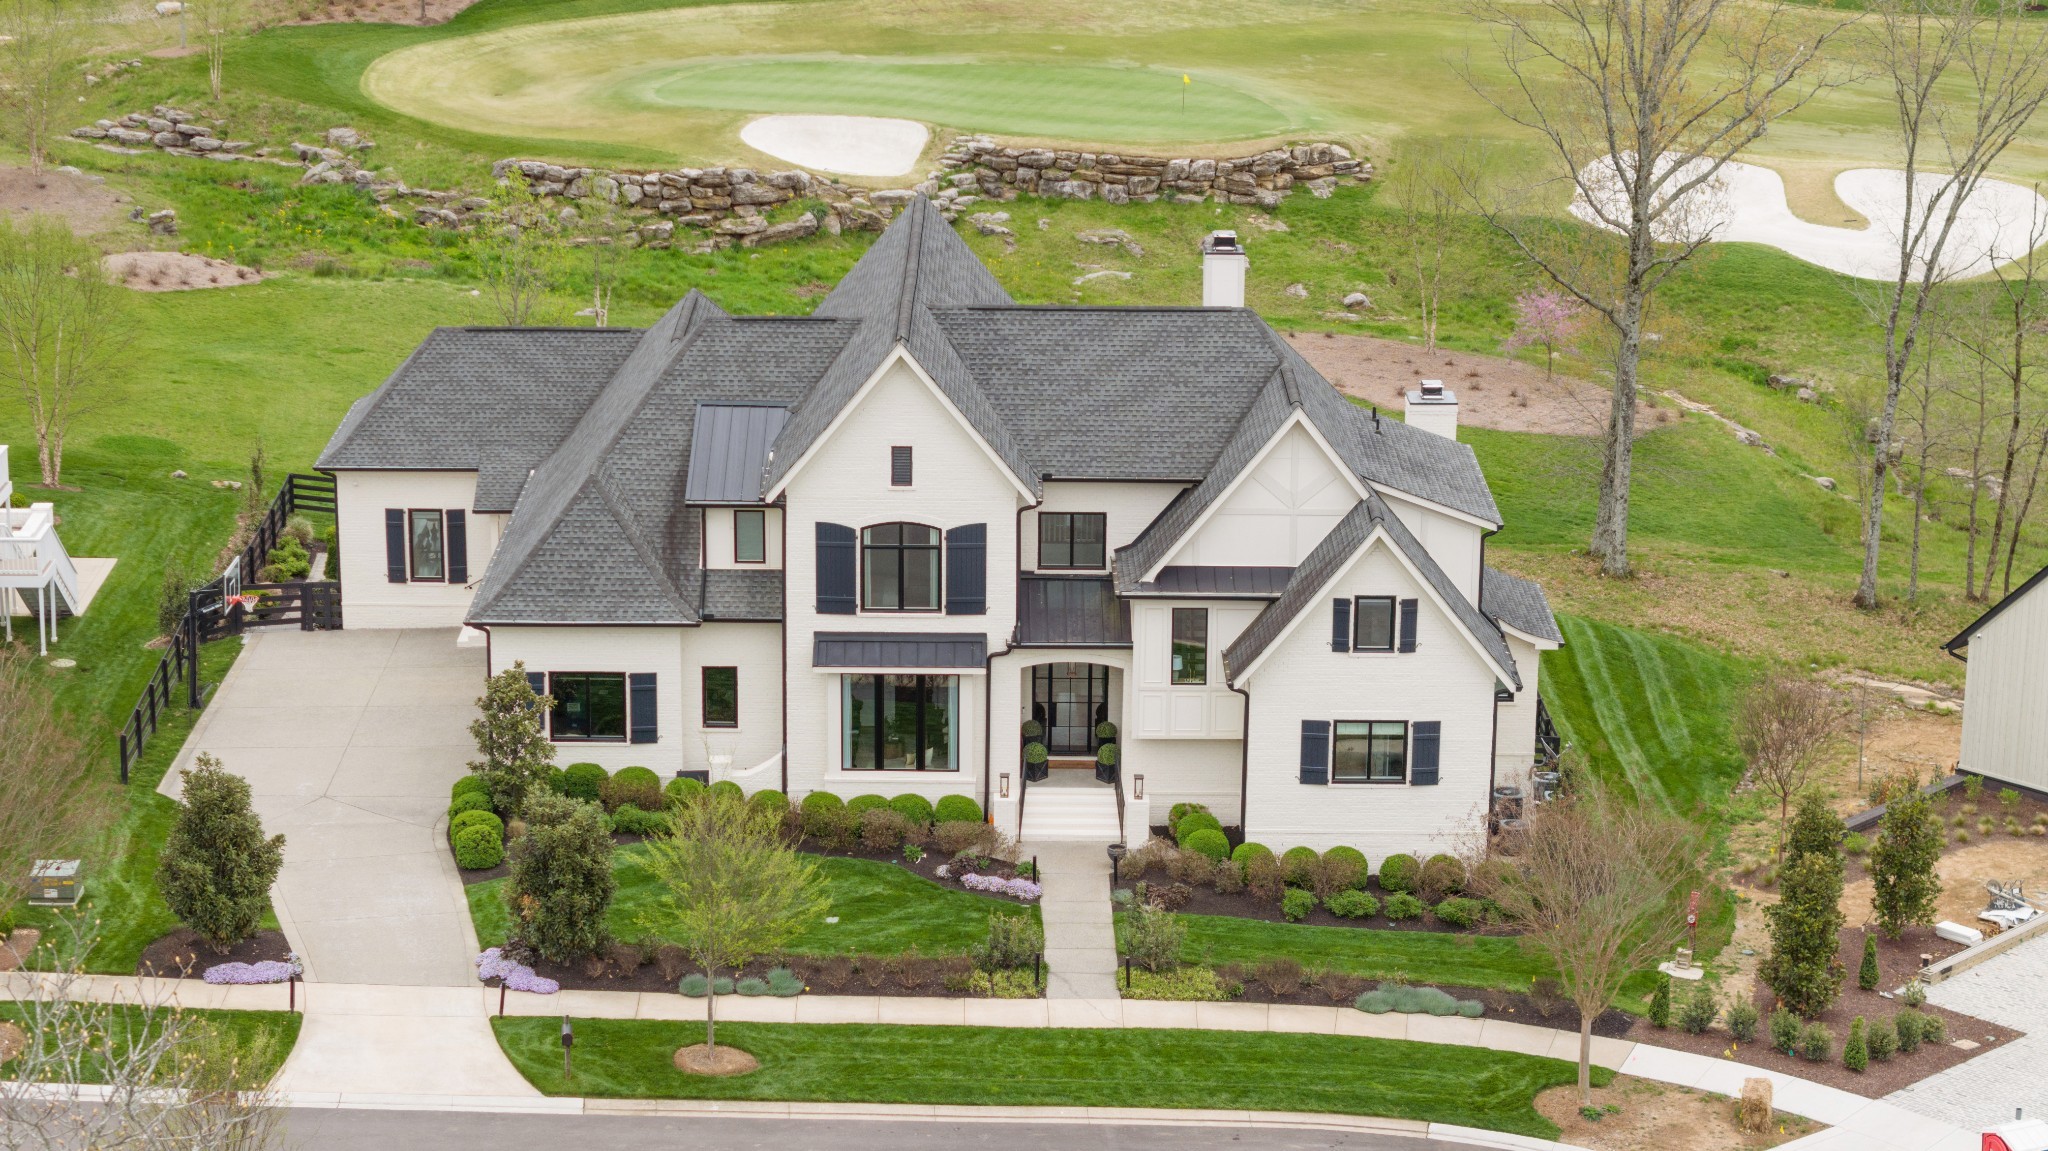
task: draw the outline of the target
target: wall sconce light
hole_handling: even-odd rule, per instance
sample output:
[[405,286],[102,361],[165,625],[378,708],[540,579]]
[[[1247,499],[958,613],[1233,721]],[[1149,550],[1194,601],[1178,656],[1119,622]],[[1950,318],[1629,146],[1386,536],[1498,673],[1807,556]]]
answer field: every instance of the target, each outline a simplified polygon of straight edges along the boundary
[[1011,788],[1011,777],[1009,773],[999,773],[999,797],[1005,799],[1010,798]]
[[1141,773],[1133,774],[1133,799],[1143,799],[1145,796],[1145,776]]

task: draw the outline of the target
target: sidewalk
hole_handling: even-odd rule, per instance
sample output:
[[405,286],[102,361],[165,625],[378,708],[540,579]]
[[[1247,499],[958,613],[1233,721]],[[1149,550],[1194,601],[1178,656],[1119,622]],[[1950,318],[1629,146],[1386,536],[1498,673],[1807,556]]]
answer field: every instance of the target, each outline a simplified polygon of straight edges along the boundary
[[[510,1068],[497,1047],[486,1017],[498,1009],[498,990],[301,985],[300,995],[312,994],[305,1031],[280,1077],[279,1088],[336,1106],[444,1106],[449,1098],[469,1106],[549,1108],[567,1101],[545,1101]],[[1347,1007],[1114,1000],[1001,1000],[858,996],[750,997],[720,996],[718,1015],[723,1021],[814,1024],[857,1023],[1007,1027],[1171,1028],[1360,1036],[1482,1048],[1577,1061],[1577,1034],[1497,1019],[1366,1013]],[[1770,1078],[1776,1107],[1832,1128],[1784,1146],[1802,1151],[1976,1151],[1977,1136],[1940,1120],[1777,1072],[1653,1045],[1594,1037],[1593,1062],[1641,1078],[1737,1097],[1745,1078]],[[507,1015],[683,1021],[703,1018],[704,1002],[668,993],[565,991],[552,996],[513,993],[505,997]],[[284,987],[211,987],[195,981],[156,981],[186,1006],[276,1010],[283,1005]],[[103,976],[81,981],[77,993],[97,998],[133,993],[135,978]],[[25,976],[18,972],[0,979],[0,990],[11,996]],[[720,1110],[745,1109],[725,1102]],[[759,1104],[774,1109],[798,1104]]]
[[2048,939],[2036,937],[1971,969],[1928,988],[1928,999],[1937,1005],[2027,1032],[1999,1049],[1987,1052],[1887,1096],[1889,1102],[1923,1115],[1986,1128],[2011,1121],[2015,1107],[2023,1107],[2029,1117],[2048,1116],[2048,1001],[2041,992],[2048,987]]
[[1098,845],[1061,842],[1023,845],[1020,851],[1037,856],[1043,893],[1039,905],[1045,933],[1044,952],[1048,970],[1046,993],[1049,1000],[1073,1001],[1116,1000],[1115,974],[1118,964],[1109,890],[1110,868],[1106,852]]

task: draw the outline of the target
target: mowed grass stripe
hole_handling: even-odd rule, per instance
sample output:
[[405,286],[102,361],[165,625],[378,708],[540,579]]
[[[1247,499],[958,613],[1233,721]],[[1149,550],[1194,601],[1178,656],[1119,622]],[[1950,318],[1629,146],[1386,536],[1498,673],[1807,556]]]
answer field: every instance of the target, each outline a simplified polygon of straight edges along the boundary
[[1603,744],[1631,790],[1643,802],[1654,796],[1669,806],[1658,785],[1650,778],[1647,758],[1637,738],[1635,726],[1628,714],[1627,699],[1634,687],[1617,683],[1610,669],[1606,644],[1598,641],[1583,621],[1561,621],[1567,640],[1568,661],[1585,686],[1585,698],[1597,727],[1596,741],[1587,748]]

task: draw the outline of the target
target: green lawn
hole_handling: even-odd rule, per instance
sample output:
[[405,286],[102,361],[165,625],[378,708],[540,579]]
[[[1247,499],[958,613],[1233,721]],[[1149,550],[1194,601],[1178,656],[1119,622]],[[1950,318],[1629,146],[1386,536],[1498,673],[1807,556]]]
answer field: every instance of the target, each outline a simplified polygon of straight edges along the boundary
[[[987,939],[987,919],[997,913],[1039,915],[1037,907],[1024,908],[980,894],[944,887],[887,862],[839,857],[812,857],[827,885],[830,915],[839,922],[817,924],[788,948],[792,953],[809,955],[842,954],[896,955],[913,947],[926,956],[964,954]],[[608,928],[617,939],[675,941],[660,923],[659,893],[653,877],[641,861],[645,848],[633,844],[618,850],[614,869],[620,886],[607,917]],[[468,886],[466,890],[480,945],[488,947],[503,943],[511,927],[503,893],[507,880],[498,879]]]
[[[674,1049],[703,1040],[702,1024],[611,1020],[575,1021],[574,1079],[563,1078],[558,1019],[501,1017],[492,1023],[511,1061],[539,1090],[550,1095],[895,1103],[1213,1108],[1344,1113],[1444,1122],[1553,1139],[1559,1131],[1530,1105],[1540,1090],[1574,1081],[1575,1067],[1561,1061],[1468,1048],[1336,1036],[1168,1030],[1010,1029],[911,1026],[722,1024],[718,1039],[752,1053],[763,1065],[755,1074],[725,1079],[685,1076],[672,1066]],[[1595,1068],[1595,1081],[1607,1083],[1612,1073]]]
[[[279,1070],[290,1053],[301,1030],[304,1016],[294,1012],[184,1009],[181,1013],[186,1019],[218,1031],[248,1057],[256,1060],[247,1067],[252,1081],[268,1081]],[[122,1042],[143,1024],[140,1010],[130,1005],[94,1005],[77,1013],[78,1018],[91,1020],[91,1026],[105,1026],[115,1042]],[[0,1001],[0,1019],[22,1024],[26,1019],[22,1008],[17,1004]],[[104,1069],[96,1076],[89,1073],[86,1082],[103,1082]]]

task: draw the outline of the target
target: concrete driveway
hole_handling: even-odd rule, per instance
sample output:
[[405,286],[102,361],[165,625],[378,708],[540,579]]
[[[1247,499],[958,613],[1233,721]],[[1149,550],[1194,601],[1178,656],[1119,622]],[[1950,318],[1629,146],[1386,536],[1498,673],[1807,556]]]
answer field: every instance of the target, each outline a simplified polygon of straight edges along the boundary
[[316,632],[257,630],[200,718],[161,790],[176,796],[180,769],[200,752],[210,753],[250,782],[266,829],[286,835],[285,862],[272,896],[283,930],[305,963],[308,980],[347,984],[473,986],[476,944],[459,876],[442,839],[449,789],[475,751],[467,729],[486,674],[483,649],[456,647],[456,629]]

